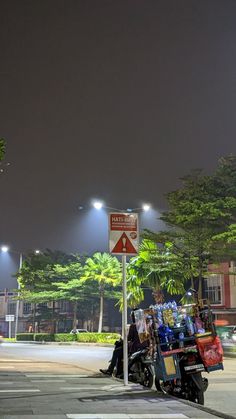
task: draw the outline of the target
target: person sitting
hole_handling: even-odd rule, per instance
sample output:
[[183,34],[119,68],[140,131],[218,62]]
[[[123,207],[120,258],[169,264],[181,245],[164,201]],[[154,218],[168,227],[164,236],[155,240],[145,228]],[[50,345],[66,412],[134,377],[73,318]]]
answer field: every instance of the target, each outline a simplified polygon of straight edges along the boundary
[[[123,340],[121,339],[115,342],[115,346],[110,363],[107,369],[99,369],[103,374],[111,376],[115,367],[116,367],[116,377],[121,377],[123,373]],[[130,325],[127,339],[128,343],[128,354],[130,355],[148,346],[147,340],[141,344],[139,337],[136,326],[135,322],[135,318],[134,311],[131,311],[131,318],[132,322]]]

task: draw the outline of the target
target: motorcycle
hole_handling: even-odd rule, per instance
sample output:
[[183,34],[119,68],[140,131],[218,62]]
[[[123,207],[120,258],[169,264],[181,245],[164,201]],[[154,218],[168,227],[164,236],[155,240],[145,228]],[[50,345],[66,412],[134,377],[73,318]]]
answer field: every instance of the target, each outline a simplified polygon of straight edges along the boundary
[[167,394],[191,401],[200,405],[204,405],[204,393],[207,389],[208,385],[208,380],[202,377],[202,371],[206,371],[205,370],[204,366],[198,354],[196,353],[186,353],[180,355],[179,361],[179,365],[181,377],[170,381],[164,381],[160,379],[156,376],[155,381],[155,385],[157,390]]
[[138,351],[130,355],[128,359],[128,377],[129,381],[140,384],[145,387],[150,388],[153,386],[154,378],[154,372],[153,361],[151,357],[149,356],[148,352],[150,351],[146,348]]
[[[153,359],[149,355],[149,348],[145,348],[137,351],[133,353],[128,355],[128,380],[132,382],[137,383],[145,387],[150,388],[153,386],[154,380],[154,375]],[[121,348],[123,351],[123,341],[121,340],[115,343],[115,348]],[[123,378],[123,374],[117,375],[117,366],[114,367],[113,375],[119,378]]]

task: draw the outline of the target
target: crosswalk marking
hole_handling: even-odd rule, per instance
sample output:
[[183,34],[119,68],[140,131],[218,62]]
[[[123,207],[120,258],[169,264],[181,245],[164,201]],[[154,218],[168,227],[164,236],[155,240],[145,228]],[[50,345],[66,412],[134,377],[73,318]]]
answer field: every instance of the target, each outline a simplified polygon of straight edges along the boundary
[[40,392],[40,390],[38,389],[3,389],[5,390],[0,390],[0,393],[5,393],[20,392],[20,393],[27,392]]
[[5,382],[0,382],[0,385],[11,385],[14,383],[9,381],[3,381]]
[[31,380],[32,383],[43,383],[41,384],[46,383],[63,383],[67,381],[65,380],[56,380],[58,379],[52,380],[44,380],[40,379],[42,380]]
[[66,415],[68,419],[182,419],[187,418],[187,416],[183,414],[179,413],[180,414],[173,414],[169,413],[165,414],[161,413],[159,414],[155,413],[141,414],[135,414],[129,413],[127,414],[123,413],[104,414],[100,413],[92,414],[86,414],[80,413],[82,414],[68,414]]
[[26,377],[31,378],[66,378],[91,378],[91,376],[82,374],[73,375],[65,374],[52,374],[46,373],[44,374],[30,373],[28,374],[24,374]]
[[87,387],[83,386],[79,385],[81,386],[73,387],[60,387],[61,392],[62,391],[71,390],[69,391],[74,390],[90,390],[90,391],[94,390],[98,391],[102,389],[99,387],[91,386]]
[[12,366],[4,366],[0,365],[0,369],[13,369],[16,367]]
[[[26,359],[11,359],[11,363],[18,362],[23,362],[21,363],[30,362],[34,362],[34,361]],[[9,363],[9,359],[7,359],[1,358],[1,362],[5,362]]]

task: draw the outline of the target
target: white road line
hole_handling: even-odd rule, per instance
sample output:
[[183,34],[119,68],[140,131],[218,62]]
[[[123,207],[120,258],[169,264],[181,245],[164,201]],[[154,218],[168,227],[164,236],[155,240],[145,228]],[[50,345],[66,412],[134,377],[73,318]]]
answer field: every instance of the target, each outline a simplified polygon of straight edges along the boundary
[[2,381],[4,382],[0,382],[0,385],[4,386],[5,385],[12,385],[13,383],[14,382],[6,381]]
[[24,362],[22,363],[27,362],[33,362],[35,361],[24,359],[7,359],[1,358],[1,362],[12,362],[10,363],[19,362]]
[[83,390],[81,391],[86,390],[90,390],[90,391],[94,390],[98,391],[102,389],[100,387],[96,387],[91,385],[92,386],[87,387],[83,386],[77,387],[79,386],[75,387],[62,387],[59,389],[64,391],[69,390]]
[[119,413],[115,413],[113,414],[71,414],[67,415],[68,418],[73,419],[183,419],[188,417],[183,414],[157,414],[153,413],[145,414],[131,414],[133,413],[125,414]]
[[65,380],[44,380],[40,379],[42,380],[29,380],[33,383],[63,383],[67,381]]
[[28,392],[40,392],[40,390],[38,389],[13,389],[9,390],[0,390],[0,393],[13,393],[17,392],[21,393]]
[[31,378],[50,378],[87,378],[92,376],[79,374],[78,375],[60,374],[46,374],[48,373],[43,374],[39,374],[35,373],[36,374],[32,374],[28,373],[30,374],[24,374],[26,377]]

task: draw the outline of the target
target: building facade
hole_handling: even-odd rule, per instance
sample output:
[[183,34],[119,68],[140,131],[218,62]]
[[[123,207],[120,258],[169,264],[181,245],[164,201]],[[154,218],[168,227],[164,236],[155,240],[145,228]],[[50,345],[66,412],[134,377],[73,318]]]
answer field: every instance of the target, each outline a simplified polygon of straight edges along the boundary
[[213,264],[208,266],[209,275],[204,279],[204,288],[205,298],[210,301],[215,319],[225,321],[230,325],[236,325],[236,263],[231,261],[232,262],[227,262],[221,263],[217,265]]

